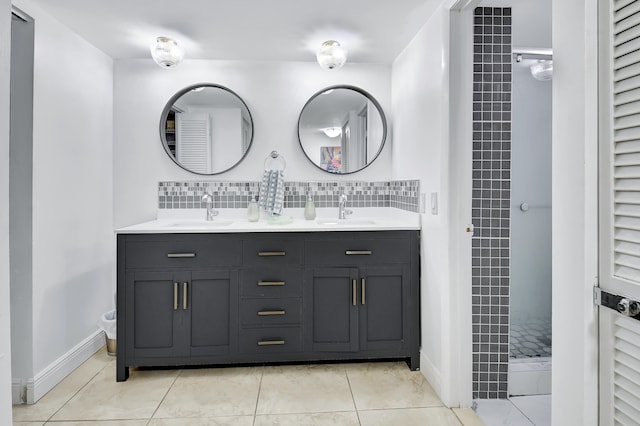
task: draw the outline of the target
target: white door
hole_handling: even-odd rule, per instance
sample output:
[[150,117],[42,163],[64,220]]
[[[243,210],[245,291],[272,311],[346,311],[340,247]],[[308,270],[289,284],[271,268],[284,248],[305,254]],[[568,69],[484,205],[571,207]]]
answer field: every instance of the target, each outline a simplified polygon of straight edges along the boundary
[[211,173],[212,158],[211,157],[211,120],[209,114],[205,113],[188,113],[184,112],[176,115],[176,154],[178,162],[187,169],[197,173],[207,174]]
[[601,292],[596,292],[599,304],[600,386],[600,425],[640,425],[640,314],[640,260],[640,0],[601,0],[600,5],[600,101],[599,170],[600,190],[599,279]]

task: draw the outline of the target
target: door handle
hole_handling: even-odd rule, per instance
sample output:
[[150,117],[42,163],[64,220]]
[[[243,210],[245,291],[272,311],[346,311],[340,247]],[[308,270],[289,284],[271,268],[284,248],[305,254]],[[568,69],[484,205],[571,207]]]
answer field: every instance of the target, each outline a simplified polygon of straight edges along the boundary
[[365,288],[366,284],[365,278],[362,278],[361,281],[361,304],[364,305],[365,305],[366,301],[366,292]]
[[372,251],[370,250],[346,250],[345,253],[345,255],[372,255]]
[[357,287],[356,289],[357,284],[356,283],[356,279],[353,279],[352,282],[352,305],[355,306],[357,305],[357,297],[356,292],[357,294]]
[[188,282],[184,282],[183,285],[183,310],[187,310],[188,308]]
[[168,253],[167,256],[169,258],[192,258],[196,257],[196,253]]
[[178,310],[178,301],[179,283],[174,281],[173,307],[174,310]]

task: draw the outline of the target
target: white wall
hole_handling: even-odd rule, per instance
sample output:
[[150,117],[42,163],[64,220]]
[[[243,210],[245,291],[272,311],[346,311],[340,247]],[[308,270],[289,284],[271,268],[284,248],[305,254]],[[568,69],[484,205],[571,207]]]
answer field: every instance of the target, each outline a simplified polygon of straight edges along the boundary
[[32,302],[33,330],[24,330],[24,335],[33,338],[33,374],[37,376],[80,343],[96,332],[99,316],[113,305],[115,259],[113,237],[112,145],[113,63],[111,59],[27,0],[15,0],[14,4],[35,19],[33,175],[33,298]]
[[[160,68],[151,59],[115,60],[114,95],[114,161],[115,225],[119,227],[155,218],[157,208],[157,182],[167,180],[259,180],[264,166],[264,160],[272,150],[277,150],[286,160],[285,180],[382,180],[390,178],[390,146],[386,147],[377,162],[361,172],[346,176],[328,175],[311,164],[300,149],[297,136],[297,120],[303,105],[314,93],[330,85],[347,84],[358,86],[370,93],[379,101],[386,115],[391,116],[391,66],[378,64],[347,64],[336,72],[325,71],[313,62],[253,62],[198,60],[186,60],[176,68],[169,70]],[[182,170],[168,158],[161,144],[159,133],[159,119],[163,108],[171,96],[186,86],[205,82],[219,84],[234,90],[246,103],[254,119],[254,135],[253,144],[243,162],[228,172],[213,176],[202,176]]]
[[421,245],[422,279],[421,286],[422,370],[445,403],[452,404],[450,349],[448,342],[451,312],[446,308],[449,304],[448,245],[448,185],[449,161],[448,92],[449,12],[440,6],[393,64],[392,91],[394,122],[392,160],[393,179],[419,179],[422,193],[439,193],[439,215],[433,215],[429,212],[422,215],[422,234]]
[[10,296],[9,263],[9,118],[10,80],[9,76],[10,64],[10,34],[11,4],[10,0],[0,0],[0,424],[7,425],[12,424],[11,395],[11,356],[10,333],[10,308],[9,304]]
[[552,424],[557,425],[581,424],[586,426],[598,424],[597,353],[597,318],[591,292],[597,276],[597,138],[598,131],[597,100],[597,0],[567,0],[552,2],[554,65],[553,100],[553,150],[552,155],[553,197],[553,284],[552,301],[553,331]]

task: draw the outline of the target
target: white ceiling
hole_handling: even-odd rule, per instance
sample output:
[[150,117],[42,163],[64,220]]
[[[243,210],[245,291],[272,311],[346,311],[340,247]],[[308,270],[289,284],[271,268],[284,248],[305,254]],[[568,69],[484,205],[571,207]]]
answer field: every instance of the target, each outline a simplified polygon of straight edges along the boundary
[[348,62],[363,62],[391,63],[427,20],[440,0],[172,0],[30,0],[35,4],[75,31],[88,41],[114,58],[149,58],[149,43],[158,36],[167,36],[175,39],[186,50],[185,59],[266,60],[315,61],[315,49],[324,41],[331,39],[339,41],[349,52]]

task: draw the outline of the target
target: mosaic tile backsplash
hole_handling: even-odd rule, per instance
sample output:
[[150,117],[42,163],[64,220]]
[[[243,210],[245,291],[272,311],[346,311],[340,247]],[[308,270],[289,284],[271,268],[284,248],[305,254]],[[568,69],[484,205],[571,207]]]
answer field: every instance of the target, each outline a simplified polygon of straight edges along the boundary
[[[402,180],[400,181],[372,182],[346,181],[314,182],[305,182],[285,181],[285,208],[304,208],[308,192],[312,194],[316,207],[338,207],[338,197],[345,192],[348,198],[347,207],[392,207],[413,212],[419,212],[419,204],[420,190],[418,180]],[[189,209],[204,208],[200,198],[207,192],[214,195],[214,208],[246,208],[251,198],[259,194],[259,181],[232,182],[195,181],[186,182],[158,182],[158,200],[160,209]]]
[[472,220],[475,230],[472,240],[472,327],[473,349],[473,398],[507,398],[509,349],[510,231],[511,152],[512,37],[511,8],[477,7],[474,12],[473,75],[473,127]]

